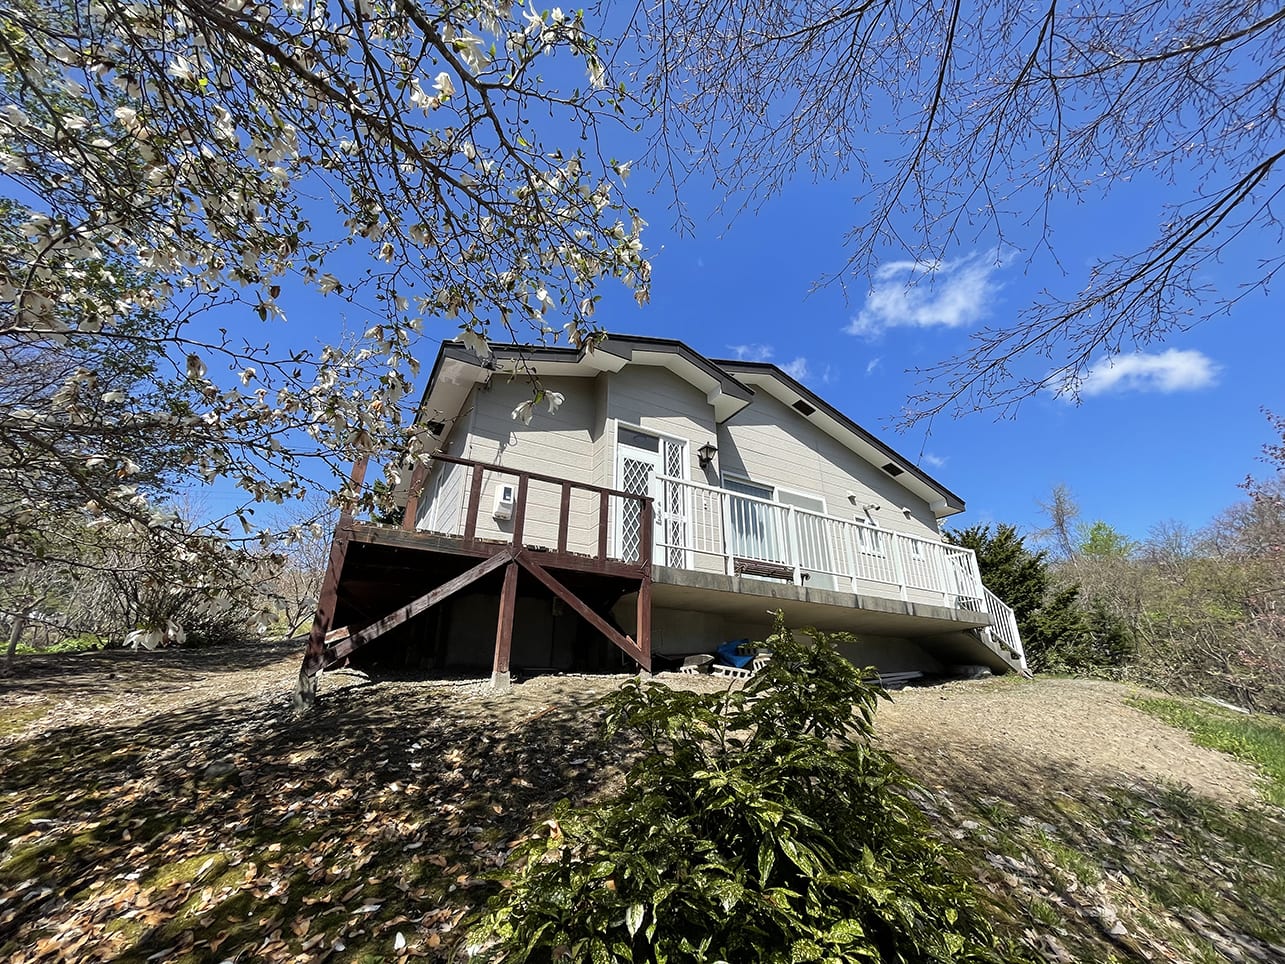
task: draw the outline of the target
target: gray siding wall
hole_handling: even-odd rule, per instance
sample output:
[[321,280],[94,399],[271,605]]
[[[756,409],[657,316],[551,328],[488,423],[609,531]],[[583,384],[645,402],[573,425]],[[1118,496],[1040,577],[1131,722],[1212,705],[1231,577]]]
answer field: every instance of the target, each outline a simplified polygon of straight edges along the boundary
[[614,450],[608,435],[609,382],[612,375],[604,373],[594,379],[592,388],[594,403],[594,422],[591,432],[593,444],[593,460],[590,479],[593,483],[602,487],[615,488],[616,484],[611,457]]
[[[940,538],[937,522],[927,502],[911,493],[879,468],[851,451],[797,412],[760,389],[751,405],[719,427],[718,458],[720,472],[780,488],[823,498],[826,515],[863,522],[873,522],[878,528],[938,542]],[[905,597],[911,601],[942,604],[944,595],[940,591],[909,589]],[[816,586],[848,590],[846,580],[818,575]],[[885,595],[896,590],[884,583],[863,582],[860,591]],[[835,560],[844,557],[836,545],[830,550]],[[862,507],[872,503],[881,507],[867,514]],[[705,557],[709,561],[698,568],[708,568],[714,559]],[[945,577],[934,573],[934,582]]]
[[[616,487],[617,425],[625,424],[686,442],[689,478],[718,488],[721,472],[823,499],[829,516],[867,521],[861,506],[875,502],[882,507],[870,516],[882,530],[938,540],[938,529],[930,507],[876,467],[857,456],[792,409],[760,390],[749,406],[719,427],[704,393],[665,369],[638,365],[590,378],[545,378],[545,389],[563,393],[565,400],[554,416],[541,403],[528,427],[510,415],[531,393],[525,379],[496,376],[489,387],[475,388],[450,439],[449,454],[599,486]],[[470,470],[455,467],[439,470],[421,512],[420,527],[457,533],[463,530],[470,480]],[[696,492],[689,497],[687,541],[697,550],[676,563],[700,570],[724,572],[728,563],[721,554],[723,521],[713,502]],[[532,483],[523,542],[556,546],[561,492],[556,484]],[[598,542],[598,502],[594,494],[574,491],[569,520],[568,549],[593,554]],[[497,487],[516,483],[516,477],[486,473],[477,524],[480,538],[504,540],[512,536],[512,521],[497,521],[492,514]],[[716,463],[702,471],[696,450],[710,440],[718,444]],[[942,592],[909,590],[911,601],[943,603]],[[814,585],[847,591],[846,581],[818,573]],[[858,590],[885,595],[896,592],[888,585],[870,583]],[[610,515],[613,529],[621,507],[613,502]]]
[[[930,507],[878,468],[856,455],[792,409],[760,390],[751,405],[724,423],[719,432],[718,459],[721,471],[766,484],[823,497],[828,515],[867,521],[860,506],[872,502],[882,507],[872,515],[879,528],[935,540],[939,538],[939,530]],[[856,496],[855,507],[848,499],[849,492]],[[909,508],[910,519],[902,512]]]
[[[638,367],[628,367],[610,376],[607,388],[609,418],[647,431],[687,441],[690,479],[705,481],[705,473],[699,470],[696,450],[706,442],[714,441],[717,433],[713,409],[702,392],[666,369]],[[609,471],[614,474],[615,460],[615,429],[608,425],[607,438],[610,444]]]
[[[509,379],[496,375],[489,387],[479,386],[469,397],[470,415],[458,440],[452,439],[450,455],[595,485],[601,434],[593,380],[581,378],[544,378],[544,389],[562,393],[565,401],[553,416],[544,402],[537,406],[530,426],[512,418],[512,411],[531,396],[531,385],[522,378]],[[528,497],[523,541],[527,544],[556,545],[561,497],[560,486],[532,481]],[[441,487],[433,499],[443,499],[437,518],[455,523],[456,529],[444,529],[439,520],[437,531],[463,531],[472,471],[458,466],[444,472]],[[597,497],[577,489],[572,495],[567,548],[577,552],[592,552],[597,542]],[[486,471],[483,481],[477,529],[478,538],[504,540],[512,537],[512,520],[497,520],[492,516],[498,487],[517,484],[516,476]]]
[[[416,529],[423,531],[430,531],[448,534],[459,534],[463,527],[463,505],[467,489],[467,471],[464,467],[450,463],[435,463],[427,480],[425,490],[417,508]],[[472,418],[472,399],[475,389],[443,440],[443,451],[454,454],[465,444]]]

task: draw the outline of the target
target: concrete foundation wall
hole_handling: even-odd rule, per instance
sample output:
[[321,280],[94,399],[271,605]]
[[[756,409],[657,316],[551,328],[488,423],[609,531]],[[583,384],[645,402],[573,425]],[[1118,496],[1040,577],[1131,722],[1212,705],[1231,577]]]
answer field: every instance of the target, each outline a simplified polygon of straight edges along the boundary
[[[711,653],[724,642],[747,638],[752,642],[765,640],[772,630],[772,619],[765,612],[761,620],[718,614],[654,607],[652,615],[652,651],[654,656],[676,659],[699,653]],[[859,667],[876,666],[883,672],[921,671],[927,673],[942,672],[945,666],[915,642],[903,638],[858,634],[857,642],[838,644],[839,653]],[[634,625],[637,597],[626,597],[612,610],[616,621],[625,627]]]

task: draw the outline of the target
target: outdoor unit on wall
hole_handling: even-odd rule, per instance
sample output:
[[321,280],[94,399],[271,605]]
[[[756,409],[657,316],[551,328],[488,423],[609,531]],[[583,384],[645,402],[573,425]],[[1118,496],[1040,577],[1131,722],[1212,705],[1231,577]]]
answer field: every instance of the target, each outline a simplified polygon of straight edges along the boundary
[[515,502],[516,490],[514,485],[501,483],[496,487],[492,517],[501,521],[511,519]]

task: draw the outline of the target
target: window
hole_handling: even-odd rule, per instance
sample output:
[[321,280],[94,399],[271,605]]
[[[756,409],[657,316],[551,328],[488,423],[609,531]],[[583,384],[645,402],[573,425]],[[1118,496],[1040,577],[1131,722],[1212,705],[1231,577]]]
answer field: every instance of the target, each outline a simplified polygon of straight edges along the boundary
[[776,491],[774,487],[768,486],[729,476],[723,476],[723,486],[726,490],[774,502]]
[[728,492],[753,498],[729,497],[730,551],[736,557],[799,568],[808,575],[810,587],[827,589],[834,588],[832,551],[825,517],[825,502],[821,497],[803,492],[796,492],[724,475],[723,486]]
[[622,425],[618,427],[618,442],[636,449],[659,453],[660,445],[660,440],[658,436],[642,432]]
[[786,544],[775,507],[763,503],[775,501],[775,488],[724,475],[723,486],[728,492],[752,498],[728,497],[728,515],[730,523],[729,543],[732,555],[741,558],[783,564],[787,562],[784,551]]

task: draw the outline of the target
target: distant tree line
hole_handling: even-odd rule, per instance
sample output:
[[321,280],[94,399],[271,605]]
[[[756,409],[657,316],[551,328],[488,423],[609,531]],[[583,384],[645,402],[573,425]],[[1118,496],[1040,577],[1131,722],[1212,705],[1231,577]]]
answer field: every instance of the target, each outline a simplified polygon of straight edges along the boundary
[[1196,531],[1176,522],[1159,522],[1142,541],[1131,540],[1104,520],[1084,521],[1070,491],[1060,485],[1044,506],[1049,525],[1027,538],[1010,525],[978,526],[947,534],[952,542],[975,549],[985,583],[1014,608],[1030,664],[1035,671],[1104,673],[1177,692],[1214,696],[1253,709],[1285,714],[1285,472],[1285,418],[1270,416],[1282,443],[1267,446],[1264,459],[1274,470],[1265,478],[1245,480],[1247,499],[1227,508],[1204,528]]

